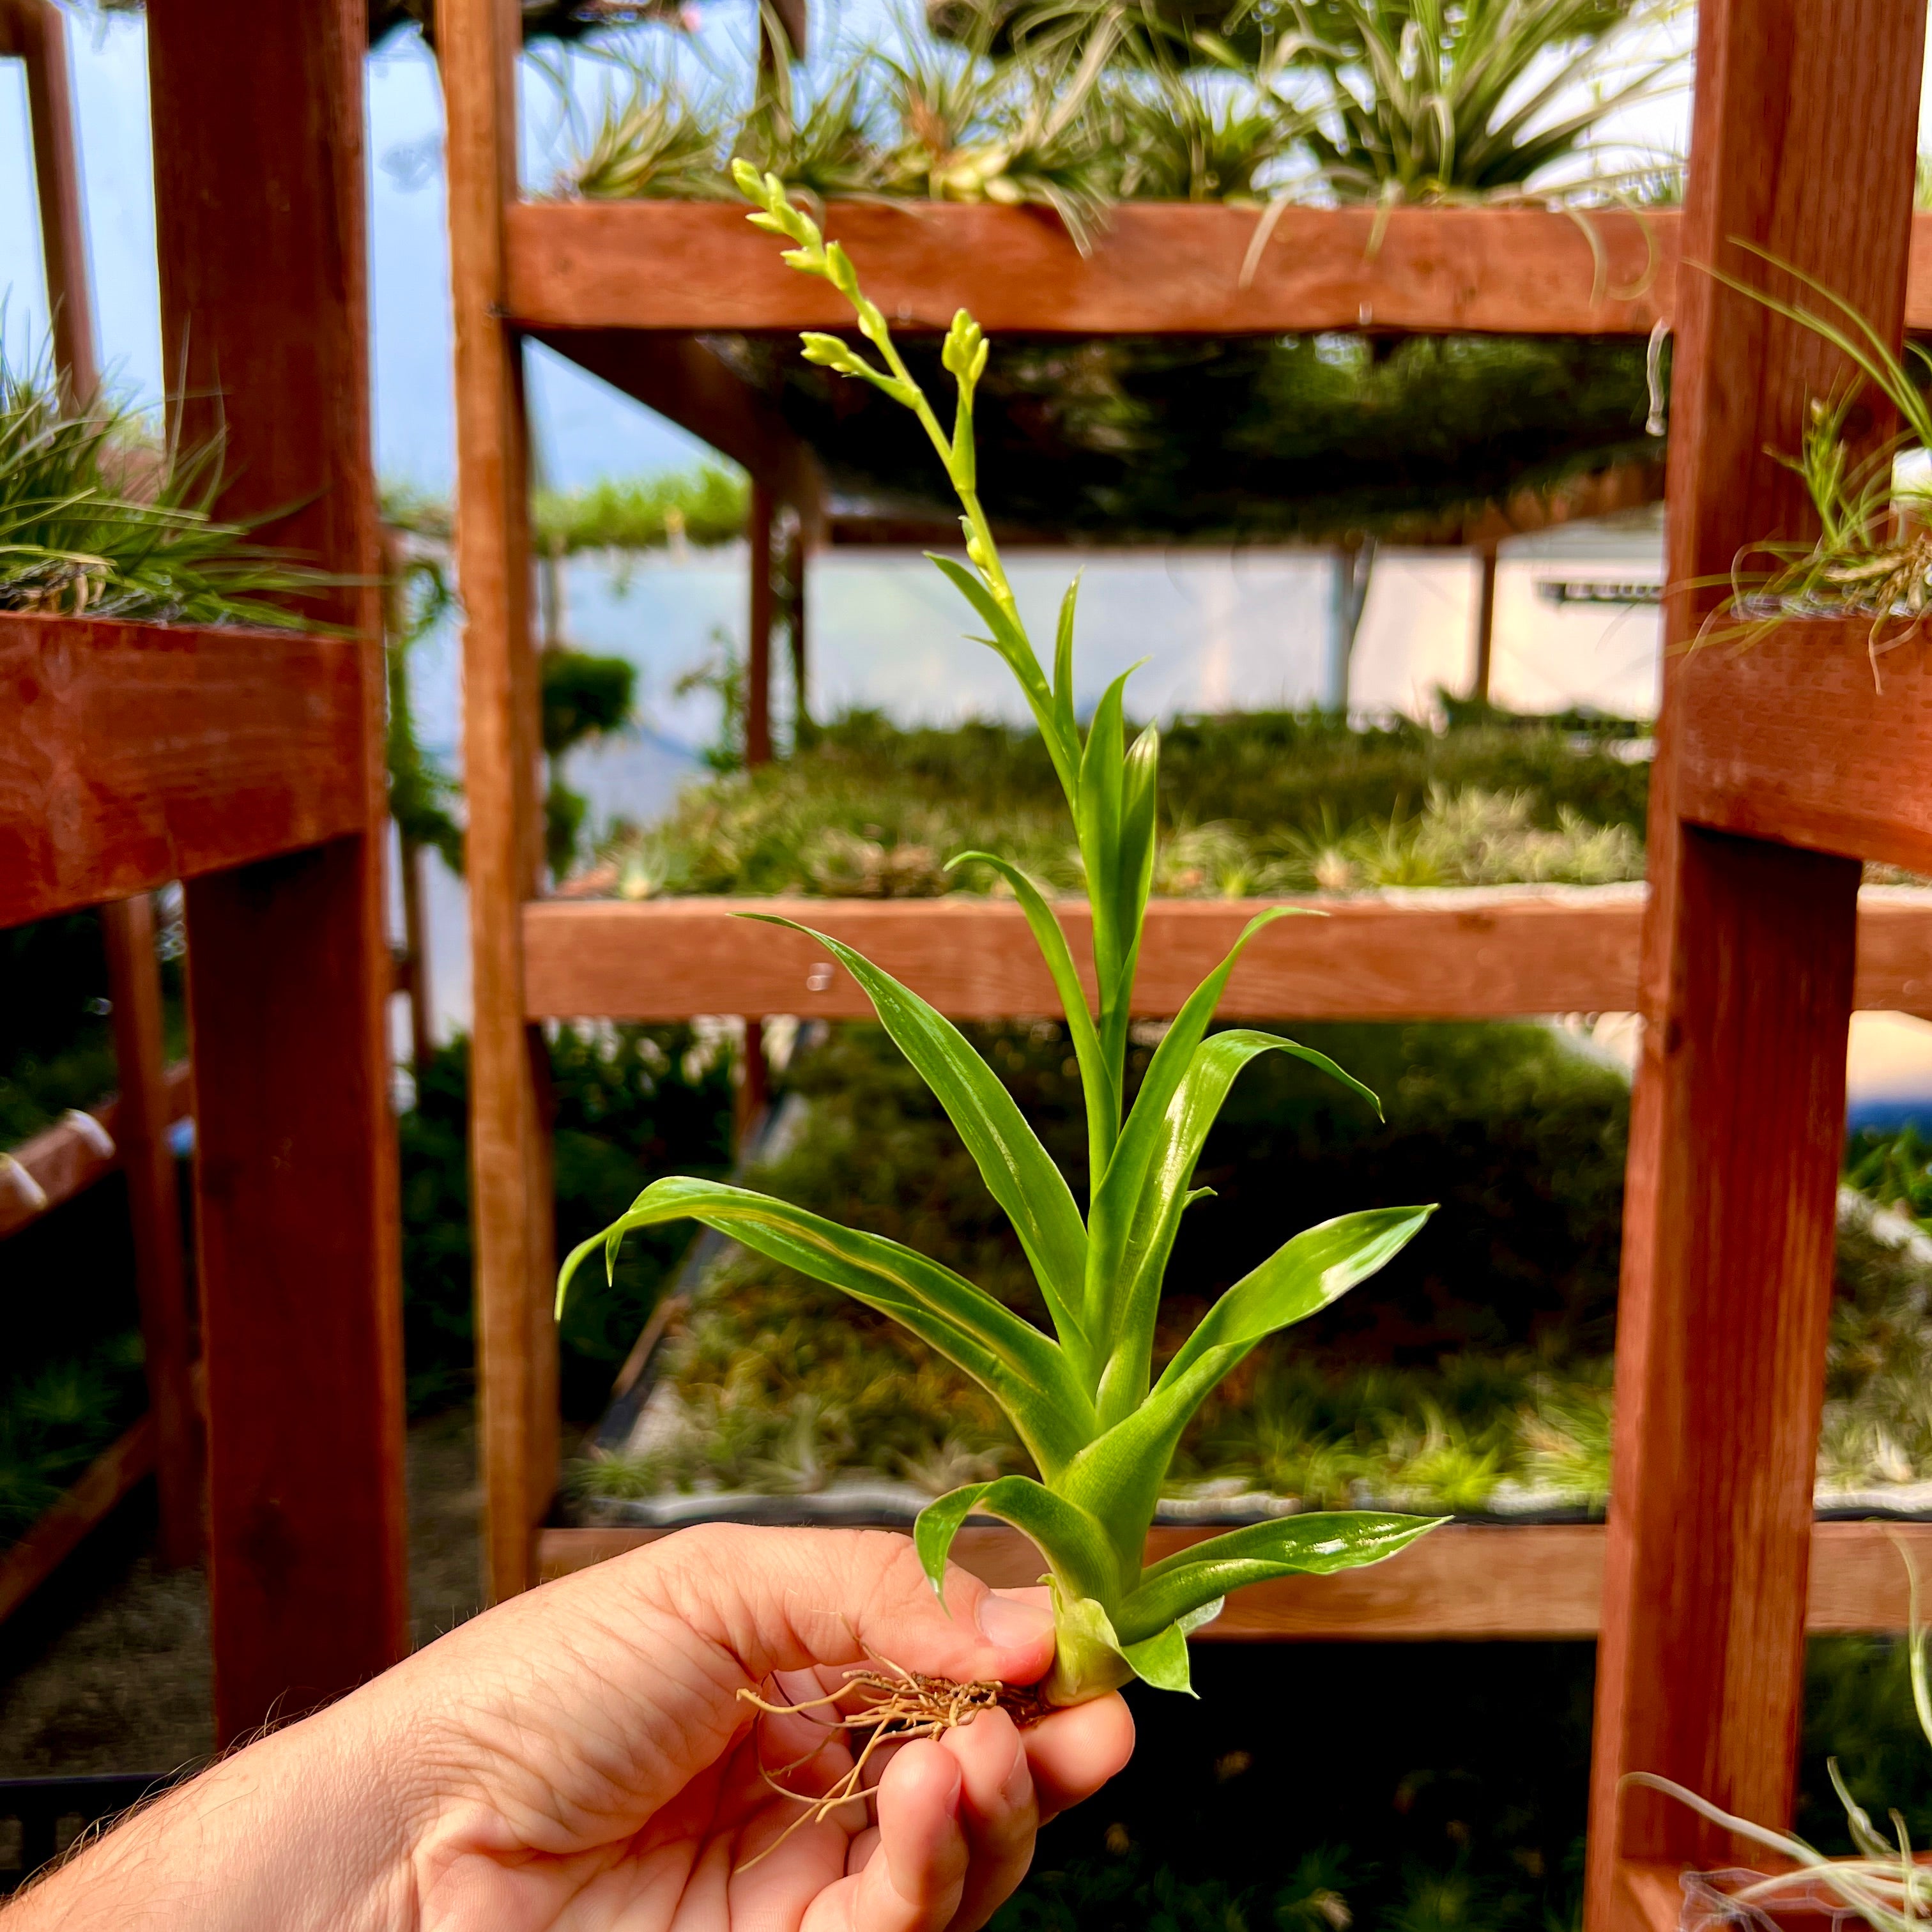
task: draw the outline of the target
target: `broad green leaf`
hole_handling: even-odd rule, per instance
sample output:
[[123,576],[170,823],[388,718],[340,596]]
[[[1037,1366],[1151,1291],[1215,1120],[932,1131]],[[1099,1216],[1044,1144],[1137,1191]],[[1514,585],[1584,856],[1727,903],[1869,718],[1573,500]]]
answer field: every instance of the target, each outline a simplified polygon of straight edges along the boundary
[[758,914],[748,916],[808,934],[833,954],[866,992],[884,1028],[933,1091],[957,1129],[994,1197],[1012,1222],[1035,1274],[1057,1330],[1082,1372],[1096,1372],[1082,1313],[1086,1234],[1078,1208],[1064,1179],[1004,1086],[953,1024],[926,1002],[845,944],[786,918]]
[[1198,1544],[1150,1567],[1119,1608],[1115,1621],[1131,1654],[1135,1642],[1168,1628],[1245,1585],[1293,1574],[1323,1574],[1378,1562],[1406,1547],[1443,1520],[1374,1513],[1342,1512],[1299,1515],[1238,1528]]
[[1156,1688],[1192,1696],[1187,1637],[1194,1630],[1214,1620],[1222,1609],[1223,1600],[1218,1597],[1185,1613],[1151,1636],[1121,1645],[1122,1654],[1139,1677]]
[[1164,1115],[1190,1069],[1230,974],[1246,945],[1265,926],[1300,909],[1282,907],[1270,908],[1250,921],[1223,961],[1188,998],[1157,1047],[1103,1176],[1093,1183],[1084,1306],[1096,1350],[1108,1350],[1115,1337],[1103,1326],[1120,1279],[1127,1243],[1150,1164],[1162,1136]]
[[1056,1640],[1055,1656],[1051,1671],[1038,1689],[1048,1704],[1069,1705],[1082,1702],[1124,1684],[1132,1675],[1132,1666],[1124,1657],[1106,1606],[1094,1598],[1073,1594],[1055,1582],[1052,1590]]
[[1090,1516],[1030,1478],[1009,1476],[957,1489],[927,1506],[915,1523],[915,1546],[928,1580],[942,1593],[947,1556],[952,1540],[968,1514],[976,1512],[1006,1521],[1030,1538],[1042,1550],[1059,1586],[1078,1596],[1117,1600],[1125,1587],[1104,1530]]
[[1071,740],[1062,734],[1052,693],[1029,640],[1015,619],[970,570],[955,559],[935,553],[926,554],[968,601],[988,627],[994,650],[1006,662],[1019,682],[1070,802],[1077,795],[1079,754],[1076,734]]
[[1018,867],[994,854],[969,850],[947,861],[947,870],[971,862],[992,867],[1011,886],[1052,976],[1063,1006],[1081,1074],[1088,1122],[1090,1172],[1102,1172],[1112,1149],[1118,1119],[1119,1102],[1110,1069],[1104,1061],[1092,1016],[1062,926],[1037,884]]
[[1259,1340],[1325,1306],[1379,1268],[1420,1228],[1432,1209],[1399,1208],[1370,1210],[1337,1218],[1298,1235],[1221,1297],[1168,1366],[1150,1396],[1087,1446],[1054,1482],[1059,1491],[1106,1521],[1121,1552],[1138,1546],[1157,1503],[1160,1486],[1184,1429],[1207,1394]]
[[843,1227],[789,1203],[724,1183],[674,1176],[652,1184],[610,1230],[578,1245],[560,1270],[556,1308],[560,1314],[572,1276],[592,1250],[602,1244],[608,1260],[626,1232],[675,1219],[690,1217],[772,1258],[834,1286],[897,1320],[982,1383],[1001,1405],[1042,1472],[1054,1476],[1093,1435],[1091,1404],[1060,1348],[1037,1329],[964,1277],[896,1241]]
[[1102,1373],[1100,1405],[1102,1428],[1119,1420],[1145,1396],[1150,1378],[1151,1348],[1162,1277],[1189,1195],[1187,1187],[1206,1138],[1238,1073],[1255,1058],[1268,1052],[1283,1052],[1324,1072],[1365,1100],[1381,1115],[1378,1097],[1327,1056],[1285,1037],[1250,1029],[1231,1029],[1207,1036],[1196,1049],[1184,1078],[1162,1116],[1143,1183],[1136,1200],[1119,1271],[1108,1285],[1109,1300],[1092,1320],[1094,1333],[1112,1339],[1112,1349]]

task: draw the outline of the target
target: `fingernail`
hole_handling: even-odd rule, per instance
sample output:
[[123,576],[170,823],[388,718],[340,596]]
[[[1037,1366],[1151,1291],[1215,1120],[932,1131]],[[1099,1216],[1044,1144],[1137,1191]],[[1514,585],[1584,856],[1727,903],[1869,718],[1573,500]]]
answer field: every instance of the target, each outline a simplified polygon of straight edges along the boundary
[[1045,1606],[1006,1598],[990,1592],[981,1598],[976,1616],[980,1629],[988,1641],[1000,1648],[1016,1649],[1033,1648],[1052,1632],[1052,1612]]

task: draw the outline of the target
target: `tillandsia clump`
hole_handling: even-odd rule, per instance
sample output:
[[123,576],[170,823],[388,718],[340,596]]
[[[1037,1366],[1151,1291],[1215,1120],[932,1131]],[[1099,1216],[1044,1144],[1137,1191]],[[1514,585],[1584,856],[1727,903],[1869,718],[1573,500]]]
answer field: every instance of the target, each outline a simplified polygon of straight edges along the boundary
[[[1827,1768],[1858,1855],[1849,1859],[1831,1858],[1795,1834],[1729,1814],[1679,1784],[1652,1773],[1633,1773],[1624,1781],[1665,1792],[1741,1838],[1764,1846],[1796,1868],[1764,1875],[1737,1871],[1685,1876],[1685,1924],[1778,1925],[1784,1912],[1808,1922],[1827,1915],[1834,1925],[1850,1918],[1876,1932],[1922,1932],[1932,1915],[1932,1879],[1914,1854],[1906,1820],[1898,1809],[1891,1810],[1892,1839],[1880,1833],[1849,1788],[1834,1757]],[[1922,1732],[1932,1745],[1932,1676],[1928,1676],[1926,1630],[1920,1618],[1918,1575],[1902,1540],[1898,1546],[1909,1577],[1908,1663],[1913,1704]]]
[[786,261],[841,291],[884,368],[832,334],[806,334],[808,358],[875,386],[915,414],[941,459],[962,507],[967,561],[935,556],[1019,681],[1072,812],[1090,907],[1098,1012],[1090,1010],[1065,932],[1040,885],[1010,861],[988,851],[962,852],[951,862],[991,868],[1018,901],[1063,1004],[1082,1090],[1090,1183],[1087,1214],[1004,1085],[950,1021],[842,942],[812,933],[866,991],[884,1028],[935,1093],[1021,1241],[1054,1331],[1048,1336],[961,1275],[897,1243],[845,1228],[788,1203],[721,1183],[670,1177],[653,1183],[609,1229],[577,1247],[561,1270],[559,1308],[577,1267],[599,1245],[610,1266],[628,1231],[688,1216],[890,1315],[982,1384],[1004,1408],[1039,1474],[968,1483],[933,1502],[915,1526],[916,1550],[936,1589],[956,1532],[973,1511],[1004,1519],[1036,1543],[1049,1567],[1058,1642],[1045,1702],[1074,1704],[1138,1678],[1177,1691],[1190,1688],[1186,1634],[1216,1615],[1228,1591],[1272,1577],[1346,1569],[1390,1556],[1431,1528],[1432,1520],[1381,1513],[1310,1514],[1240,1528],[1147,1566],[1144,1541],[1184,1429],[1214,1387],[1263,1339],[1323,1308],[1384,1264],[1422,1227],[1430,1208],[1389,1208],[1346,1215],[1298,1234],[1226,1292],[1156,1376],[1153,1346],[1163,1276],[1184,1213],[1204,1191],[1189,1185],[1204,1138],[1237,1075],[1261,1054],[1294,1054],[1375,1103],[1374,1096],[1325,1056],[1284,1037],[1246,1029],[1209,1032],[1220,993],[1244,947],[1291,908],[1263,911],[1166,1028],[1130,1108],[1125,1090],[1131,1000],[1154,866],[1158,733],[1150,726],[1128,744],[1122,718],[1125,674],[1106,688],[1083,735],[1076,718],[1072,662],[1075,589],[1062,603],[1050,679],[1024,628],[976,490],[972,401],[989,349],[970,316],[956,316],[942,358],[958,394],[950,434],[906,370],[881,311],[863,296],[850,260],[787,199],[782,182],[744,164],[737,173],[757,225],[792,242]]

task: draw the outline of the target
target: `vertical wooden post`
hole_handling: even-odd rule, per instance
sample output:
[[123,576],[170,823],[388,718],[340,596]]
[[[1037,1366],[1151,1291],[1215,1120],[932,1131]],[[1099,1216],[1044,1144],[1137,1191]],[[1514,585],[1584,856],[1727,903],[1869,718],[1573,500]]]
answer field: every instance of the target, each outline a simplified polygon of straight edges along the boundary
[[9,0],[0,7],[0,51],[21,57],[25,66],[39,214],[56,364],[72,400],[92,396],[98,377],[98,362],[86,259],[85,219],[77,140],[74,123],[64,20],[52,0]]
[[314,600],[317,616],[354,629],[364,642],[365,830],[301,853],[190,884],[187,896],[197,1126],[198,1241],[208,1422],[209,1535],[217,1731],[224,1742],[340,1692],[401,1655],[407,1636],[395,1166],[386,1018],[392,969],[384,923],[384,665],[368,415],[362,74],[366,24],[360,0],[153,0],[147,15],[165,365],[185,378],[176,409],[188,442],[228,426],[226,514],[268,518],[262,536],[362,581]]
[[1474,642],[1474,666],[1470,693],[1472,701],[1486,707],[1490,702],[1498,551],[1498,544],[1491,541],[1481,545],[1478,550],[1479,576]]
[[[127,1186],[150,1406],[155,1423],[160,1556],[176,1568],[196,1560],[202,1547],[201,1448],[192,1379],[192,1336],[165,1083],[160,988],[152,903],[146,896],[101,908],[102,932],[110,976],[119,1097],[116,1134]],[[98,381],[77,136],[73,121],[64,20],[50,0],[14,0],[0,19],[0,46],[25,61],[45,276],[56,372],[70,404],[93,398]]]
[[155,1429],[160,1556],[176,1568],[194,1562],[201,1554],[202,1503],[200,1424],[194,1394],[188,1294],[164,1068],[163,1018],[152,900],[146,895],[103,907],[119,1092],[115,1134],[128,1192],[149,1406]]
[[493,1600],[513,1594],[535,1581],[535,1530],[555,1488],[557,1437],[556,1345],[550,1310],[554,1257],[548,1136],[544,1104],[544,1041],[524,1022],[521,905],[537,892],[543,864],[538,668],[529,633],[532,586],[520,340],[502,323],[504,206],[516,194],[514,84],[520,20],[516,0],[438,0],[438,40],[446,106],[459,463],[455,559],[464,612],[466,844],[472,966],[471,1170],[476,1252],[480,1455],[485,1494],[485,1582]]
[[772,754],[770,722],[770,650],[775,614],[772,534],[776,504],[768,487],[754,480],[751,488],[748,532],[749,548],[748,633],[746,672],[745,755],[747,767],[754,768],[770,763]]
[[[1650,818],[1642,1000],[1646,1026],[1632,1121],[1616,1366],[1616,1434],[1598,1695],[1586,1919],[1592,1932],[1644,1924],[1642,1868],[1747,1862],[1750,1852],[1656,1792],[1618,1788],[1627,1772],[1664,1774],[1730,1810],[1778,1827],[1790,1822],[1801,1712],[1808,1550],[1831,1271],[1859,867],[1854,860],[1723,836],[1683,821],[1677,808],[1676,658],[1668,656]],[[1821,341],[1719,284],[1695,264],[1772,285],[1776,272],[1734,243],[1750,242],[1833,287],[1894,343],[1900,336],[1925,10],[1922,0],[1704,0],[1700,8],[1691,168],[1676,316],[1665,635],[1672,646],[1694,638],[1741,547],[1810,528],[1802,490],[1766,452],[1797,447],[1807,394],[1828,392],[1842,368]],[[1845,101],[1858,104],[1856,134],[1846,135]]]
[[808,549],[807,519],[803,511],[793,506],[788,515],[783,572],[782,618],[787,632],[793,688],[793,741],[794,747],[802,742],[811,724],[808,693],[808,658],[806,623]]

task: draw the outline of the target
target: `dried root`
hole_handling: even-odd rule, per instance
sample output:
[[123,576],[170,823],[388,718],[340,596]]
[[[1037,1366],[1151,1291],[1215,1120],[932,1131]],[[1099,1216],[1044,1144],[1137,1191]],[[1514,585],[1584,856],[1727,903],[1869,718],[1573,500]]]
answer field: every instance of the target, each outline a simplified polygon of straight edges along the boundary
[[[822,1794],[793,1791],[782,1780],[814,1759],[825,1747],[822,1739],[803,1756],[774,1768],[760,1763],[760,1774],[772,1791],[804,1808],[777,1839],[746,1863],[746,1869],[776,1850],[801,1826],[825,1820],[848,1804],[864,1804],[873,1793],[865,1775],[874,1754],[883,1746],[940,1736],[990,1709],[1004,1709],[1022,1729],[1042,1720],[1048,1709],[1034,1691],[984,1680],[964,1682],[910,1672],[881,1660],[882,1667],[854,1666],[837,1690],[794,1704],[773,1703],[750,1688],[740,1688],[736,1696],[764,1714],[782,1718],[812,1713],[827,1730],[865,1735],[851,1766]],[[854,1711],[839,1708],[852,1696],[861,1700]]]

